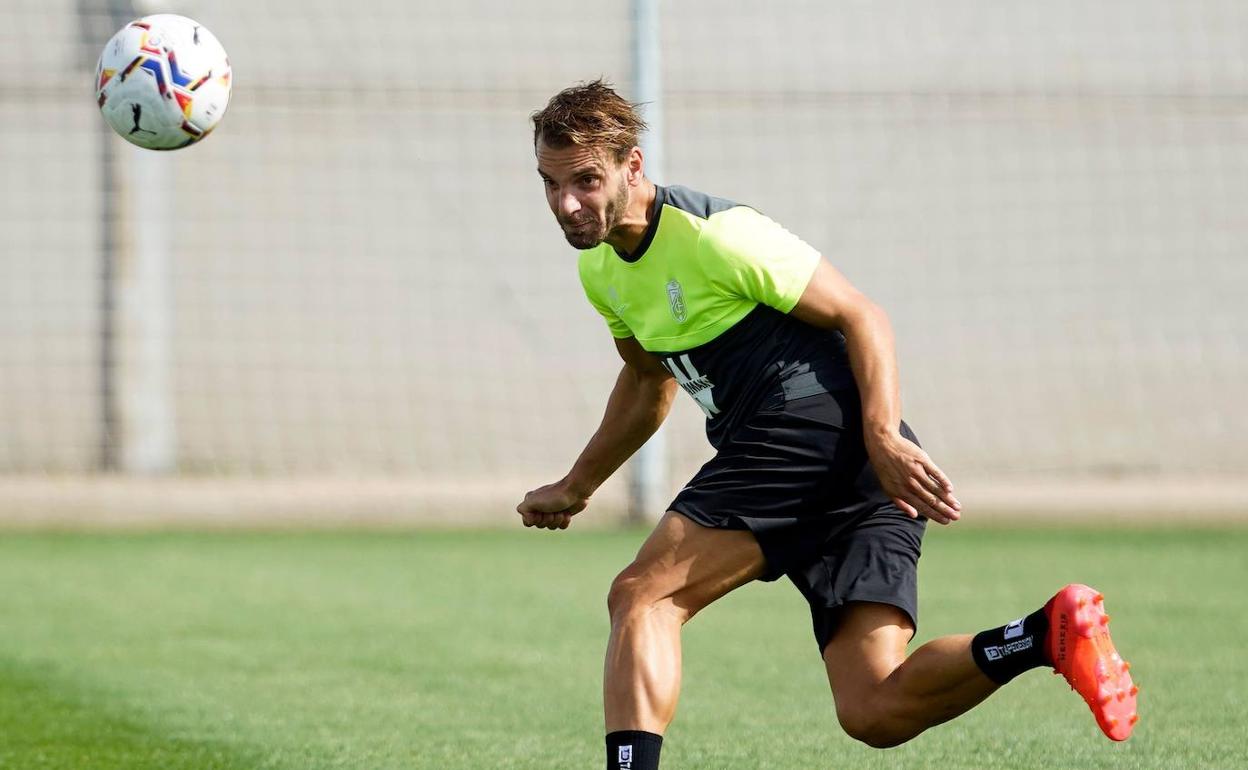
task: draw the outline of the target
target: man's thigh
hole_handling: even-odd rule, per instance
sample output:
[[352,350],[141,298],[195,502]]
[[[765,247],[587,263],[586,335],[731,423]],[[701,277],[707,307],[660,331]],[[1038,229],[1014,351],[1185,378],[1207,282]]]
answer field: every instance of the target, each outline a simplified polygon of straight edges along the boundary
[[670,598],[681,608],[693,613],[732,590],[759,577],[765,568],[765,560],[756,539],[749,531],[711,528],[701,525],[674,511],[668,511],[641,547],[634,560],[617,578],[615,590],[637,591],[650,600]]
[[872,602],[850,602],[843,607],[837,629],[824,650],[823,655],[829,681],[839,710],[843,704],[863,703],[871,699],[875,691],[905,660],[907,646],[914,634],[914,626],[908,615],[896,606]]

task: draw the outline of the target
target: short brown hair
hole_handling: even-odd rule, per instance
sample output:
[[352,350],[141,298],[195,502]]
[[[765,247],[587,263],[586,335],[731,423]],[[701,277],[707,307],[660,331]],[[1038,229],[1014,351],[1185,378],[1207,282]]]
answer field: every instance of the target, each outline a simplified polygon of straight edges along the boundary
[[531,117],[534,127],[534,144],[543,141],[552,147],[560,148],[574,145],[608,150],[617,162],[623,160],[638,143],[640,135],[647,127],[638,112],[639,105],[630,103],[618,95],[608,82],[599,79],[564,89],[551,98],[546,107],[533,113]]

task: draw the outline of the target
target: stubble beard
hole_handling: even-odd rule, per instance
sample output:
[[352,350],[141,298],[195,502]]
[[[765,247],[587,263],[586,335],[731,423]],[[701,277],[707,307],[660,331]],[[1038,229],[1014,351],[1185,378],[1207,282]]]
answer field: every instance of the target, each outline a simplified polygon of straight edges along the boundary
[[583,250],[593,248],[601,244],[618,224],[628,204],[628,186],[626,180],[621,179],[616,195],[608,201],[604,213],[604,220],[600,222],[593,222],[596,226],[574,231],[569,229],[572,225],[560,221],[566,239],[570,245],[579,250]]

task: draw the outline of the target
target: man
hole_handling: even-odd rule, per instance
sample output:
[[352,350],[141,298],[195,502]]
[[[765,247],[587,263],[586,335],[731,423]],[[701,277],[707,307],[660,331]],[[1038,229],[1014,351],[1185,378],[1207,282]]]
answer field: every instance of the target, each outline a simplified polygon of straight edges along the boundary
[[1135,722],[1135,687],[1108,634],[1101,595],[1084,585],[1068,585],[1039,610],[997,629],[932,640],[907,657],[906,648],[917,626],[916,567],[926,519],[946,526],[961,517],[952,486],[902,420],[893,336],[888,317],[803,241],[751,208],[682,188],[656,186],[645,177],[638,137],[645,127],[635,108],[599,80],[563,90],[532,116],[537,164],[551,208],[569,243],[581,251],[578,270],[588,299],[607,322],[623,364],[599,428],[563,480],[529,492],[517,509],[526,526],[564,530],[597,488],[658,429],[679,384],[704,410],[715,455],[683,489],[608,594],[611,631],[606,657],[604,692],[608,768],[656,769],[663,733],[674,714],[680,685],[680,627],[702,608],[744,583],[787,576],[807,599],[842,727],[853,737],[877,748],[897,745],[966,711],[1030,667],[1055,666],[1088,703],[1103,731],[1114,740],[1126,740]]

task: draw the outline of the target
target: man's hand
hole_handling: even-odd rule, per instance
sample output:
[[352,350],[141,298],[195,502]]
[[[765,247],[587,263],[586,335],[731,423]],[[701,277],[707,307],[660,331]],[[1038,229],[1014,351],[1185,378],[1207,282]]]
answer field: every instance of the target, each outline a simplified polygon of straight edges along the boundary
[[961,505],[953,495],[951,482],[920,447],[902,436],[898,431],[870,438],[867,442],[868,455],[884,490],[901,510],[913,518],[923,515],[943,526],[960,519]]
[[587,507],[589,499],[570,490],[563,481],[541,487],[528,493],[516,509],[522,518],[525,527],[565,530],[569,525],[572,517]]

